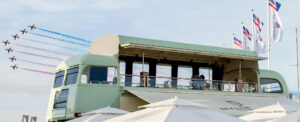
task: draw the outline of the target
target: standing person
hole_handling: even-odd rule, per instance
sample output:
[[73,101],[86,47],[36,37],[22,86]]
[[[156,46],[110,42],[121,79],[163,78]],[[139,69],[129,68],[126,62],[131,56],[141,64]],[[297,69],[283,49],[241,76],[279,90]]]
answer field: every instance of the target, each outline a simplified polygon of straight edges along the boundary
[[200,89],[203,90],[206,88],[205,76],[204,75],[200,75]]
[[197,75],[195,75],[193,81],[192,85],[193,89],[200,89],[200,82],[201,78]]

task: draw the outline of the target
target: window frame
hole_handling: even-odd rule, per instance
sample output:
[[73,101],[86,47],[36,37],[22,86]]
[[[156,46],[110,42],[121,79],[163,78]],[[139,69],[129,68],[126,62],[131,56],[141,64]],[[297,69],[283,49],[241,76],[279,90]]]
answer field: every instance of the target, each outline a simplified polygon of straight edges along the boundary
[[[60,70],[56,72],[54,81],[53,88],[58,88],[63,86],[64,84],[66,74],[64,73],[66,73],[65,70]],[[57,82],[56,83],[57,78],[56,74],[60,72],[63,72],[63,75],[58,77],[62,77],[61,85],[57,87],[55,87]]]
[[[53,110],[54,109],[66,108],[67,106],[69,91],[69,89],[61,89],[63,90],[56,91],[55,94],[53,106]],[[61,94],[62,96],[63,91],[67,91],[66,97],[67,98],[63,100],[59,100],[61,99]],[[56,105],[64,105],[61,107],[56,107]]]
[[[83,67],[82,68],[82,72],[78,75],[80,75],[80,84],[105,84],[103,83],[98,82],[100,83],[92,83],[90,79],[90,73],[89,74],[88,78],[86,79],[88,79],[87,83],[82,83],[81,81],[81,77],[83,74],[83,72],[86,68],[91,67],[89,68],[96,67],[105,67],[107,70],[106,78],[108,78],[108,68],[114,68],[115,70],[115,76],[116,82],[114,81],[108,81],[108,79],[106,84],[115,85],[119,84],[118,83],[118,79],[119,75],[118,76],[119,72],[119,67],[117,66],[112,66],[96,65],[87,65]],[[90,70],[88,71],[90,72]]]
[[[260,80],[259,84],[259,88],[261,93],[272,93],[283,94],[284,92],[283,86],[282,85],[280,81],[276,79],[272,78],[261,78],[258,80]],[[261,83],[262,79],[272,80],[276,81],[279,85],[281,90],[281,92],[263,92],[261,88],[262,84],[261,86],[262,81]]]
[[[79,65],[78,65],[71,67],[65,70],[65,78],[64,82],[65,80],[64,85],[66,86],[76,84],[78,80],[79,72],[80,74],[80,69]],[[77,73],[76,80],[75,79],[74,83],[68,84],[67,83],[68,78],[67,80],[68,75],[73,74],[74,74]],[[73,69],[75,68],[78,68],[77,72],[74,72],[68,73],[68,70]]]

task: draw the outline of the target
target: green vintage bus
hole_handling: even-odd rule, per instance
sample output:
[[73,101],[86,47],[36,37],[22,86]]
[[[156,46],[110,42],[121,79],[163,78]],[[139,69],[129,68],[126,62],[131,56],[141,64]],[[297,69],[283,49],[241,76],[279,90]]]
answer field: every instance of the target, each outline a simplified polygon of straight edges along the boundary
[[251,110],[276,103],[278,102],[300,108],[299,104],[288,99],[288,91],[286,83],[283,77],[278,73],[274,71],[259,69],[258,61],[267,59],[259,56],[256,52],[236,49],[217,47],[166,41],[141,38],[112,34],[101,37],[90,45],[89,53],[74,56],[67,59],[58,65],[49,100],[47,117],[47,121],[66,121],[78,117],[83,113],[104,107],[109,106],[129,111],[134,111],[138,110],[138,106],[147,104],[171,98],[175,96],[181,98],[208,105],[214,109],[233,116],[239,116],[246,115]]

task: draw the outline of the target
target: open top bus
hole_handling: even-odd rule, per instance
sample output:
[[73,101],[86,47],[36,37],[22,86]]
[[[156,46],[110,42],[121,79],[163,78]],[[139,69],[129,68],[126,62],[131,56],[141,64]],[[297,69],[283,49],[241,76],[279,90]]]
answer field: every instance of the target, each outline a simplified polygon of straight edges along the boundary
[[216,47],[174,42],[140,38],[111,34],[102,37],[93,42],[90,46],[89,54],[83,54],[71,57],[67,59],[57,66],[57,70],[50,96],[47,117],[47,121],[65,121],[80,116],[80,114],[104,107],[109,106],[129,111],[137,111],[139,106],[171,98],[175,96],[209,105],[214,109],[233,116],[240,116],[248,114],[248,111],[279,102],[291,105],[300,109],[299,105],[292,101],[287,99],[289,96],[285,80],[280,74],[274,71],[259,69],[258,61],[266,59],[258,56],[257,52],[236,49]]

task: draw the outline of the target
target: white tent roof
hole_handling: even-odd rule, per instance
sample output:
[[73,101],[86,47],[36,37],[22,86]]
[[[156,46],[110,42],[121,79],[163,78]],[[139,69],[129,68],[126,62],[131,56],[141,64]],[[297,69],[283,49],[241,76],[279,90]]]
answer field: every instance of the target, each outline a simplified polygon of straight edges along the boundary
[[252,112],[294,112],[298,110],[297,108],[290,106],[286,105],[282,105],[278,102],[277,104],[272,105],[256,109],[251,111]]
[[259,108],[251,111],[249,112],[253,112],[252,113],[241,117],[239,118],[247,121],[256,121],[260,120],[262,121],[271,120],[282,117],[286,116],[289,113],[297,111],[297,108],[290,106],[286,105],[282,105],[278,102],[277,104],[271,105],[264,107]]
[[271,105],[277,104],[278,102],[282,105],[286,105],[296,109],[300,110],[300,104],[297,102],[291,100],[284,97],[268,96],[263,96],[241,95],[231,95],[225,94],[227,95],[221,94],[207,93],[203,93],[197,92],[197,90],[196,89],[194,93],[192,92],[187,93],[181,92],[175,92],[157,91],[153,91],[133,90],[127,90],[127,91],[149,103],[153,103],[161,101],[168,99],[173,98],[177,96],[181,99],[192,101],[200,104],[204,104],[207,105],[213,109],[230,115],[239,116],[250,114],[252,110],[260,108]]
[[299,122],[300,120],[300,109],[299,111],[292,113],[288,114],[288,115],[281,118],[276,119],[269,121],[272,122]]
[[97,109],[93,111],[84,113],[82,115],[97,114],[101,114],[106,113],[106,114],[110,113],[115,114],[125,114],[130,112],[128,112],[120,109],[114,108],[112,108],[108,106],[108,107]]
[[145,109],[124,115],[117,117],[104,121],[105,122],[159,122],[185,122],[183,121],[192,122],[197,122],[201,121],[210,122],[224,121],[237,122],[242,122],[243,120],[230,116],[220,112],[215,111],[210,109],[205,105],[200,104],[188,101],[175,98],[172,99],[146,105],[140,107],[146,107],[146,109]]
[[140,108],[153,108],[167,106],[186,106],[201,107],[208,107],[207,105],[193,102],[187,100],[181,99],[177,99],[177,96],[175,96],[175,98],[170,99],[154,103],[148,104],[149,105],[140,106]]
[[247,121],[260,121],[264,122],[268,120],[272,120],[278,118],[286,116],[286,113],[280,112],[282,113],[254,113],[240,117],[240,119]]
[[67,122],[99,122],[112,118],[128,113],[129,113],[129,112],[115,108],[107,107],[103,108],[101,108],[90,112],[84,113],[83,113],[81,117],[70,120]]

